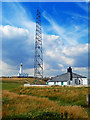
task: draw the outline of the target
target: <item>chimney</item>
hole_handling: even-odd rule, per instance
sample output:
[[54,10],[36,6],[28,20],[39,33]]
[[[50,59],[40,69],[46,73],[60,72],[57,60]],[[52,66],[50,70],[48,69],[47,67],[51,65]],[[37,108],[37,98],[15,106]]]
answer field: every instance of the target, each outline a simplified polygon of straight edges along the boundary
[[72,80],[72,68],[70,66],[68,69],[67,67],[67,72],[70,73],[70,80]]

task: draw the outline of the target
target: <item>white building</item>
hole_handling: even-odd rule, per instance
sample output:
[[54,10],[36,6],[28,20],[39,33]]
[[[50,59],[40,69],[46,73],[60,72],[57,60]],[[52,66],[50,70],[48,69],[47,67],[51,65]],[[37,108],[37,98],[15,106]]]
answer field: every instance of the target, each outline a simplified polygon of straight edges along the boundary
[[18,75],[18,77],[28,77],[28,74],[27,73],[23,73],[23,67],[22,62],[20,65],[20,69]]
[[83,76],[80,75],[72,72],[72,68],[70,66],[67,70],[67,73],[62,74],[52,78],[51,79],[47,81],[47,85],[88,85],[88,81],[87,77]]

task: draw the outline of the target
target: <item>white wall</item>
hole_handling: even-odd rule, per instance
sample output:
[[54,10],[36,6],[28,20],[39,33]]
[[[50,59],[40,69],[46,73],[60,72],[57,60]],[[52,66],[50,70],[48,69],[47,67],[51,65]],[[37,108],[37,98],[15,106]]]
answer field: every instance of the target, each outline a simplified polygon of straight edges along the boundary
[[22,74],[18,73],[18,76],[21,77],[28,77],[28,74],[26,73],[20,73]]
[[[78,78],[78,80],[77,78],[73,78],[72,83],[72,85],[79,85],[79,79],[80,81],[80,85],[88,85],[88,79],[86,78]],[[78,84],[75,83],[75,79],[76,79],[77,79],[77,81]]]
[[67,85],[67,82],[64,82],[64,85]]
[[48,82],[48,85],[54,85],[54,82]]
[[[86,78],[82,78],[82,81],[80,78],[81,82],[81,85],[88,85],[88,79]],[[76,77],[75,79],[74,77],[72,81],[70,81],[70,85],[76,85],[75,82]],[[48,86],[49,85],[55,85],[54,82],[49,82]],[[56,85],[61,85],[61,82],[56,82]],[[63,82],[63,85],[68,85],[68,82]],[[79,81],[79,78],[78,79]]]
[[[48,85],[54,85],[54,82],[48,82]],[[56,82],[56,85],[61,85],[61,82]],[[67,85],[67,82],[63,82],[63,85]]]
[[86,78],[82,78],[83,82],[83,85],[88,85],[88,79]]
[[29,84],[24,84],[24,87],[29,87],[31,85]]
[[57,85],[61,85],[61,82],[57,82]]

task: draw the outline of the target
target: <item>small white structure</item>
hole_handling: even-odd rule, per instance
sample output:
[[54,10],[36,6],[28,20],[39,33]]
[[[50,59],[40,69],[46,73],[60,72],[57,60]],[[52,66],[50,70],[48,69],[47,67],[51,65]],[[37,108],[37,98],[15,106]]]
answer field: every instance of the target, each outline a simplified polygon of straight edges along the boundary
[[24,87],[35,87],[33,86],[38,87],[46,87],[47,86],[48,88],[48,85],[36,85],[24,84]]
[[18,77],[28,77],[28,74],[27,73],[23,73],[23,67],[22,62],[20,65],[20,69],[18,75]]
[[72,72],[72,68],[70,66],[67,70],[67,73],[62,74],[52,78],[51,79],[47,81],[47,85],[63,85],[61,86],[65,85],[69,86],[68,85],[70,86],[71,85],[83,85],[87,86],[88,85],[88,81],[87,77],[83,76],[80,75]]

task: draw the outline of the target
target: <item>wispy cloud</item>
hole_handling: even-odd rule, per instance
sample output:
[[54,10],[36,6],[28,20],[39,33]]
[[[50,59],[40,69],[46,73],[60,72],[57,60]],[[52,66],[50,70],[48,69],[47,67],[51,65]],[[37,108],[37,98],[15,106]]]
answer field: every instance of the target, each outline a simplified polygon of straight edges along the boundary
[[82,9],[86,12],[88,12],[88,3],[90,0],[84,0],[86,1],[86,5],[81,2],[77,3],[76,4]]
[[[68,15],[72,16],[72,19],[75,19],[73,18],[78,19],[86,19],[87,21],[88,17],[88,11],[87,7],[85,7],[86,9],[85,8],[86,15],[81,15],[80,13],[76,13],[71,11],[71,12],[64,11],[63,13]],[[77,4],[78,6],[78,3]]]
[[[51,24],[51,28],[54,29],[52,30],[56,32],[54,33],[57,33],[62,39],[64,44],[71,45],[77,45],[79,41],[80,37],[84,36],[84,34],[85,36],[87,32],[88,34],[88,28],[87,30],[84,26],[80,27],[82,26],[79,27],[79,25],[77,30],[76,28],[77,26],[72,23],[71,26],[68,26],[68,23],[67,26],[63,27],[62,24],[58,25],[49,14],[44,11],[43,13],[43,17]],[[74,26],[73,30],[74,29],[72,32],[72,26],[73,28]]]
[[[10,13],[8,11],[8,14],[5,9],[4,11],[4,3],[2,3],[2,12],[3,10],[2,15],[2,22],[8,24],[15,26],[21,27],[29,29],[30,30],[35,28],[33,27],[32,26],[34,24],[32,15],[30,11],[29,12],[28,14],[27,11],[23,8],[19,2],[14,3],[13,1],[12,3],[8,4],[10,3],[7,3],[7,7],[8,5],[7,9],[9,9]],[[9,15],[10,14],[10,17]],[[31,25],[31,28],[30,26]]]

